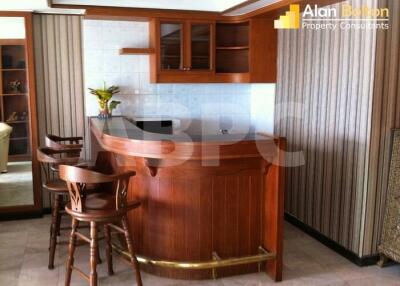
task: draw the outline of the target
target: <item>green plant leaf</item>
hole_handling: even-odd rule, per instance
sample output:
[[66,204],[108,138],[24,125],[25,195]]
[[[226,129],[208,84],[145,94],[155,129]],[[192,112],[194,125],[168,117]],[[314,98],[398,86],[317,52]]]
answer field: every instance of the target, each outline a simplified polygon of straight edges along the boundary
[[122,101],[111,101],[109,105],[109,108],[110,112],[116,108],[121,102]]

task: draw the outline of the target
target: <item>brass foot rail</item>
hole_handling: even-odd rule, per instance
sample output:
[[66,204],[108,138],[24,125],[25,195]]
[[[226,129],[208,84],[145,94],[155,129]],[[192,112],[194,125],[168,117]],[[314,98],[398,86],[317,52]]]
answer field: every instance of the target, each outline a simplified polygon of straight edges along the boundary
[[[216,268],[232,266],[245,264],[260,263],[265,261],[274,259],[276,257],[275,253],[271,253],[267,252],[264,248],[260,246],[259,249],[259,254],[247,256],[230,258],[226,258],[224,259],[220,258],[216,252],[212,252],[213,260],[197,262],[191,261],[184,262],[182,261],[178,261],[158,260],[143,256],[137,255],[139,263],[156,266],[168,268],[183,269],[213,269],[213,278],[216,278]],[[119,246],[113,242],[112,248],[118,253],[128,258],[130,257],[128,252],[124,250]]]

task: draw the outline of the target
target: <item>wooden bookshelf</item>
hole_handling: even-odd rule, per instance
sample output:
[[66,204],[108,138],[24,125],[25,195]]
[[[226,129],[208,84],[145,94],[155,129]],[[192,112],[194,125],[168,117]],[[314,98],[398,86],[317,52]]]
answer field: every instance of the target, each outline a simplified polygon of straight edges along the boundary
[[10,39],[6,40],[0,40],[0,121],[5,122],[13,128],[10,138],[10,146],[9,151],[10,161],[23,159],[30,160],[31,158],[30,142],[29,101],[29,94],[27,73],[26,64],[26,46],[19,40],[15,40]]

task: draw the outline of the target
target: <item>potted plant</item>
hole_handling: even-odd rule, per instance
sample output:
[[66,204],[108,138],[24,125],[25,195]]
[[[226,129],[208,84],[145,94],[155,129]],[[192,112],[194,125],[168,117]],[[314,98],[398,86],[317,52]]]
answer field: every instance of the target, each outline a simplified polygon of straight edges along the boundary
[[107,118],[111,117],[112,111],[122,102],[118,101],[109,101],[112,99],[113,95],[119,92],[119,87],[115,86],[106,87],[106,83],[104,82],[103,88],[97,89],[89,88],[91,94],[95,95],[97,97],[100,109],[99,112],[99,118]]

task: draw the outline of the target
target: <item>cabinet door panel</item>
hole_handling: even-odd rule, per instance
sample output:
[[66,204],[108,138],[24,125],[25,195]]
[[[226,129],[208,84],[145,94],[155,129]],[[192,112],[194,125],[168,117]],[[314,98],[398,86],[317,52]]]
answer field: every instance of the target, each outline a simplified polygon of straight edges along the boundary
[[191,70],[212,70],[212,58],[211,54],[212,44],[212,25],[208,23],[191,23],[190,27],[191,47],[191,58],[190,56],[191,62]]
[[182,70],[183,38],[183,27],[182,23],[176,22],[160,22],[160,64],[161,70]]

